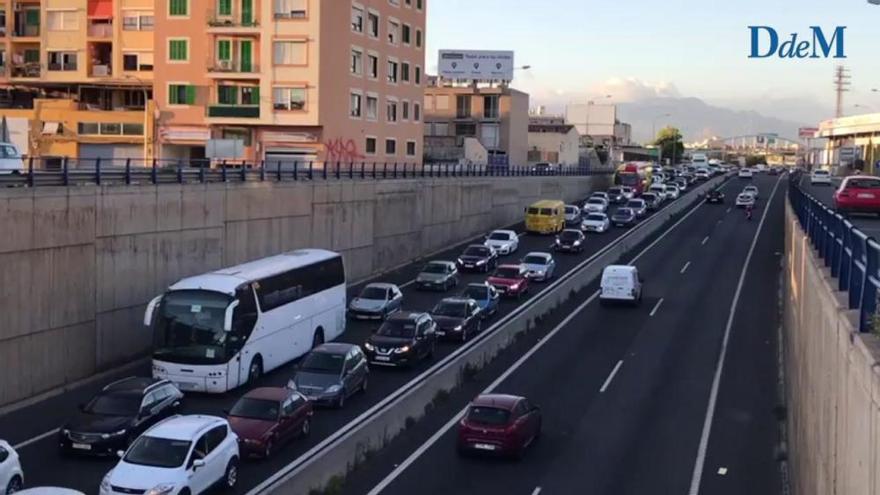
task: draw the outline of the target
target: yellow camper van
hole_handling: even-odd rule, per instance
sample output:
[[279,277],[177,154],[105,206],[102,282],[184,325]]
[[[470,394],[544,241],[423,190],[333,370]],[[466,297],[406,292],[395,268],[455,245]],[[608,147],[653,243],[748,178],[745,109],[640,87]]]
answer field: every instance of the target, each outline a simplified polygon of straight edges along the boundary
[[564,212],[565,203],[557,200],[542,200],[533,204],[526,208],[525,223],[527,232],[532,233],[544,234],[557,233],[563,230],[565,225]]

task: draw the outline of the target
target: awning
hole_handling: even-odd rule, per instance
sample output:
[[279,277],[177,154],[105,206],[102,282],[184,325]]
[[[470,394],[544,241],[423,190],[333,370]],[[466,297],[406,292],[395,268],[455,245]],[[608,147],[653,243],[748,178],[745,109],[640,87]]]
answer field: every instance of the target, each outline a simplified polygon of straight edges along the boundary
[[58,134],[59,130],[60,124],[59,122],[44,122],[42,132],[43,135],[53,135]]
[[88,17],[94,19],[109,19],[113,17],[113,5],[112,0],[90,0],[88,4]]

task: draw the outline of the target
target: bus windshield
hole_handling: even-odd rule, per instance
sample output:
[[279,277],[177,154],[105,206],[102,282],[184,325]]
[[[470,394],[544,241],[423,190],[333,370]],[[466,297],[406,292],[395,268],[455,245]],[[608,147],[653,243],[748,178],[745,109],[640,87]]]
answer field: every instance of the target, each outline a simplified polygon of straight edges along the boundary
[[154,357],[158,360],[183,364],[221,364],[227,362],[232,357],[229,352],[229,334],[223,330],[225,311],[232,301],[231,296],[217,292],[198,290],[182,290],[167,293],[162,299],[156,320]]
[[641,179],[639,175],[634,173],[620,173],[619,176],[619,183],[623,185],[633,187],[639,184]]

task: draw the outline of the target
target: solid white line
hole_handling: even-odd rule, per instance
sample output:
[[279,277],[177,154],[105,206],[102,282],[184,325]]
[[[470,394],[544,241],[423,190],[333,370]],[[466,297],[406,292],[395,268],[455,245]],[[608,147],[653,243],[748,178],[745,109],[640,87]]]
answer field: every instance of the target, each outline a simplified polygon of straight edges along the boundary
[[732,207],[731,207],[727,209],[726,212],[726,213],[730,213],[732,211]]
[[691,263],[689,260],[683,267],[680,272],[682,274],[684,274],[687,270],[691,264]]
[[705,245],[709,240],[709,236],[706,236],[701,243],[701,245]]
[[59,432],[60,428],[56,428],[42,434],[12,446],[15,450],[19,450],[32,444],[40,441]]
[[541,487],[539,486],[534,489],[531,495],[539,495],[541,492]]
[[610,385],[613,379],[623,364],[623,360],[620,360],[613,369],[600,389],[600,393],[604,393]]
[[648,316],[653,317],[657,313],[664,300],[662,297],[656,304]]
[[768,202],[768,207],[764,211],[758,228],[754,236],[740,275],[735,293],[732,301],[714,377],[705,419],[689,491],[689,495],[698,495],[707,452],[709,439],[714,416],[718,393],[735,314],[752,256],[774,197],[781,180],[781,176],[775,185]]
[[417,279],[413,279],[403,284],[398,286],[401,289],[405,288],[415,283]]

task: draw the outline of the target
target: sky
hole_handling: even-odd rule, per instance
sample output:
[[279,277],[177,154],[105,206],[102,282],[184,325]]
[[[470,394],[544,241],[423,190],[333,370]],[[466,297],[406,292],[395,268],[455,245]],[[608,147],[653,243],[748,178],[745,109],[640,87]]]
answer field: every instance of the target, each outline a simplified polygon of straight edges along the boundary
[[[756,110],[768,116],[801,122],[812,122],[832,117],[835,99],[833,82],[835,66],[841,63],[851,70],[852,81],[851,92],[846,95],[844,109],[846,114],[880,111],[880,93],[870,91],[880,87],[880,5],[870,5],[864,0],[565,0],[433,0],[428,2],[427,63],[429,73],[436,73],[438,49],[514,49],[516,65],[532,65],[532,70],[518,72],[514,86],[532,94],[532,105],[541,104],[560,109],[570,101],[584,101],[612,93],[612,101],[634,101],[654,96],[698,97],[712,104],[740,110]],[[772,26],[783,39],[796,31],[801,39],[810,39],[810,26],[821,26],[829,37],[836,26],[846,26],[845,47],[847,59],[749,59],[750,37],[748,25]]]

